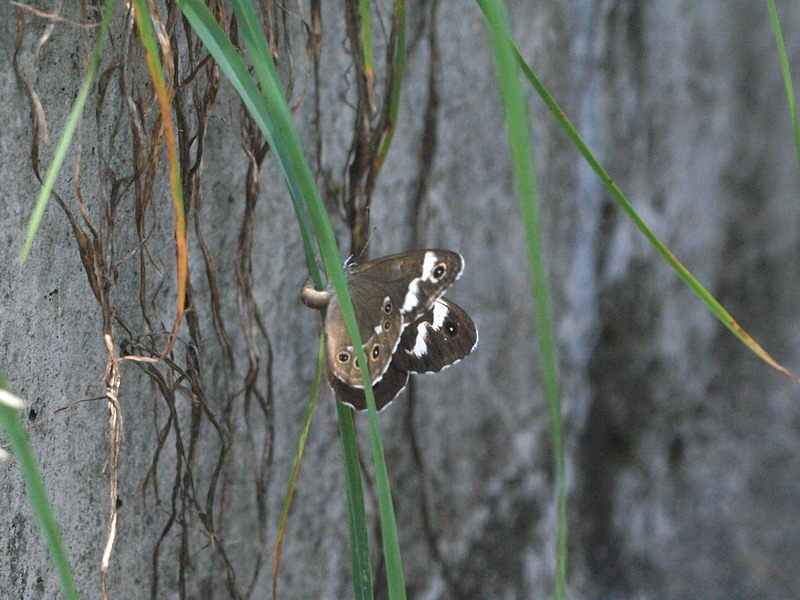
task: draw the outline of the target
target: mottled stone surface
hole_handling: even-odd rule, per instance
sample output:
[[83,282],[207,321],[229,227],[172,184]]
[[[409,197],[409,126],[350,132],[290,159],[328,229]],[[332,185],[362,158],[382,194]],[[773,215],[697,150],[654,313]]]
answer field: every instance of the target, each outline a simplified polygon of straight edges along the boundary
[[[797,388],[746,350],[669,269],[587,167],[541,102],[529,92],[544,228],[560,354],[570,496],[570,598],[787,598],[800,596],[800,409]],[[407,71],[397,132],[373,198],[371,256],[400,252],[412,245],[453,248],[465,255],[467,270],[448,295],[469,311],[481,332],[475,355],[437,376],[420,377],[381,417],[410,599],[543,598],[553,587],[554,510],[547,412],[539,382],[526,253],[483,16],[475,5],[443,0],[436,4],[410,2]],[[198,188],[190,194],[189,243],[194,333],[185,322],[173,358],[183,377],[158,366],[174,392],[176,428],[165,437],[155,477],[147,476],[170,413],[154,379],[130,361],[123,363],[119,398],[125,425],[119,461],[118,530],[108,581],[110,598],[178,598],[191,598],[266,597],[279,513],[313,374],[319,318],[297,301],[306,268],[294,215],[280,174],[267,153],[253,219],[252,300],[264,329],[255,322],[237,273],[248,165],[240,104],[224,84],[210,111]],[[579,2],[508,2],[517,44],[646,222],[751,335],[788,368],[800,369],[798,168],[780,69],[766,7],[761,3]],[[0,362],[12,390],[32,403],[24,415],[83,598],[100,597],[100,566],[110,511],[108,411],[104,400],[103,314],[87,281],[71,225],[54,201],[47,210],[30,259],[21,267],[16,260],[38,185],[31,167],[29,103],[11,67],[18,24],[9,5],[1,10],[0,132]],[[93,95],[81,132],[81,190],[108,259],[115,348],[172,326],[175,299],[173,216],[165,170],[160,167],[146,218],[146,261],[136,231],[130,118],[125,93],[143,98],[149,128],[155,115],[136,35],[129,40],[119,11],[104,68],[122,60],[126,70],[111,70],[100,113]],[[325,392],[315,413],[284,547],[281,587],[285,599],[352,597],[340,446],[332,398]],[[353,130],[354,75],[341,6],[323,2],[318,126],[314,116],[314,85],[299,17],[309,19],[309,5],[292,3],[280,28],[279,54],[304,146],[312,156],[320,133],[322,169],[341,185]],[[58,583],[30,512],[21,476],[13,462],[0,466],[0,597],[59,598]],[[39,53],[35,71],[28,69],[46,22],[26,12],[20,63],[40,96],[52,143],[39,149],[46,167],[84,70],[82,30],[59,22]],[[791,65],[800,62],[799,8],[779,3]],[[72,169],[73,151],[56,187],[80,222]],[[202,244],[213,258],[220,305],[216,321]],[[181,91],[187,131],[197,126],[191,85]],[[327,198],[343,250],[349,239],[334,199]],[[376,20],[378,94],[382,94],[383,33]],[[174,505],[188,507],[158,545]],[[229,448],[212,495],[208,492],[222,447]],[[208,518],[232,568],[209,540]],[[140,283],[144,275],[149,323],[143,321]],[[179,578],[181,544],[192,560]],[[392,3],[379,2],[386,27]],[[113,230],[104,216],[113,199]],[[183,78],[189,62],[178,47]],[[172,497],[178,467],[181,495]],[[185,484],[188,458],[194,482]],[[64,16],[82,19],[71,5]]]

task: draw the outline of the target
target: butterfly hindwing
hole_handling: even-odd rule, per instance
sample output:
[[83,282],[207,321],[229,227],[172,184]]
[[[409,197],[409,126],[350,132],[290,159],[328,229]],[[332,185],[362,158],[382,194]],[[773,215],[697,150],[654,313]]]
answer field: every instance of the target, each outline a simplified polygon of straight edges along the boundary
[[[413,322],[404,328],[397,348],[392,356],[392,360],[382,378],[373,388],[377,409],[381,410],[391,402],[404,388],[411,373],[437,372],[457,362],[469,354],[477,345],[478,333],[472,320],[466,312],[454,303],[445,298],[440,298],[424,313]],[[331,385],[338,399],[352,406],[358,411],[367,408],[363,389],[347,385],[335,377],[329,377]]]
[[[402,390],[405,386],[409,377],[408,373],[400,370],[392,364],[390,364],[380,381],[372,387],[377,409],[381,410],[393,400]],[[328,377],[337,399],[351,406],[357,410],[363,410],[367,408],[365,396],[363,388],[356,388],[345,384],[336,377]]]
[[[364,344],[364,352],[368,360],[370,376],[374,384],[380,380],[387,368],[399,341],[403,325],[402,317],[394,304],[386,297],[375,302],[359,302],[363,294],[351,286],[350,291],[357,317],[360,335]],[[352,342],[346,328],[339,303],[334,295],[330,302],[325,326],[327,371],[332,375],[347,385],[358,388],[363,388],[362,378]]]
[[399,370],[415,373],[437,372],[457,362],[469,354],[477,344],[478,338],[477,330],[472,320],[465,311],[446,298],[440,298],[426,311],[404,329],[398,346],[391,361]]

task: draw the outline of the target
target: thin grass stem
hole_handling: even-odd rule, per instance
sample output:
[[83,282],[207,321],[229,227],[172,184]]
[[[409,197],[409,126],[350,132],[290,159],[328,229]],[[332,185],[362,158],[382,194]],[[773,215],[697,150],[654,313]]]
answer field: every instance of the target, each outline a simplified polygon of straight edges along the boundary
[[402,85],[404,75],[406,52],[406,15],[405,0],[395,0],[395,6],[394,17],[397,31],[397,35],[392,76],[390,87],[390,102],[387,129],[382,140],[378,156],[376,160],[376,170],[380,171],[390,149],[396,125],[399,109]]
[[767,4],[779,55],[785,85],[788,104],[791,118],[796,149],[796,156],[798,163],[798,168],[800,172],[800,127],[798,123],[798,117],[795,98],[789,65],[779,19],[775,5],[773,0],[767,0]]
[[355,600],[372,600],[373,596],[369,544],[368,528],[361,475],[361,468],[358,453],[353,411],[346,405],[337,401],[336,403],[342,449],[345,468],[345,485],[348,510],[348,523],[354,594]]
[[277,599],[277,589],[282,550],[289,513],[309,430],[319,390],[324,363],[324,336],[321,335],[318,350],[317,360],[310,398],[299,440],[283,504],[277,537],[273,563],[272,578],[272,591],[273,599]]
[[103,10],[100,30],[90,63],[68,117],[62,134],[56,147],[51,164],[48,169],[40,190],[31,216],[23,245],[19,258],[20,263],[24,263],[28,256],[45,211],[51,193],[80,120],[99,65],[102,57],[102,52],[108,37],[109,25],[115,4],[115,0],[106,0]]
[[367,83],[368,96],[370,107],[374,108],[374,70],[373,47],[370,18],[369,13],[369,5],[368,0],[360,0],[360,16],[364,66],[364,73]]
[[133,0],[134,14],[140,38],[145,51],[145,57],[160,109],[162,125],[165,135],[169,165],[170,183],[175,219],[176,263],[177,298],[176,314],[169,343],[163,354],[169,353],[177,338],[184,312],[188,277],[188,256],[185,213],[180,165],[171,108],[173,92],[173,82],[168,89],[152,25],[150,12],[146,0]]
[[768,354],[733,318],[727,311],[705,288],[687,268],[683,266],[665,245],[645,223],[608,173],[594,156],[564,112],[522,57],[515,45],[514,50],[519,65],[526,77],[548,107],[558,122],[570,137],[580,153],[636,226],[679,276],[709,308],[716,317],[743,343],[766,363],[794,381],[800,381],[797,377]]
[[558,360],[552,321],[545,260],[540,237],[539,211],[536,190],[534,167],[525,98],[519,80],[518,69],[504,4],[499,0],[477,0],[486,18],[496,63],[498,81],[505,111],[507,134],[527,242],[542,375],[549,415],[550,435],[553,453],[556,506],[556,557],[554,591],[555,599],[564,600],[566,592],[567,568],[567,493],[563,436],[561,417]]
[[[387,572],[390,600],[405,599],[405,588],[394,512],[372,388],[365,356],[335,237],[308,163],[303,152],[282,87],[275,73],[271,57],[264,57],[261,48],[266,47],[266,42],[257,27],[255,12],[249,0],[233,0],[233,5],[249,51],[254,59],[264,64],[255,66],[266,102],[263,105],[250,95],[241,95],[250,111],[255,108],[264,111],[256,121],[276,151],[276,157],[287,180],[291,194],[296,201],[295,210],[302,231],[304,217],[308,214],[328,278],[337,296],[344,320],[360,365],[369,411],[369,421]],[[177,0],[182,11],[226,74],[236,70],[231,82],[240,93],[247,92],[252,82],[239,56],[204,4],[198,0]],[[357,514],[358,519],[366,518]]]

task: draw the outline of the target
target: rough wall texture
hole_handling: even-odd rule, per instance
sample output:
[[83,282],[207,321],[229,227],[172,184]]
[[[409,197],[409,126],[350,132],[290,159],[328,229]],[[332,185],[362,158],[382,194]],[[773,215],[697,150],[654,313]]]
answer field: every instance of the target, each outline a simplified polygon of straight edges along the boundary
[[[798,390],[747,352],[676,278],[604,191],[538,101],[531,108],[562,369],[571,497],[571,598],[783,598],[800,596],[800,447]],[[548,596],[552,580],[554,517],[546,412],[538,381],[525,252],[486,33],[477,7],[446,0],[409,4],[409,55],[398,132],[373,198],[373,257],[420,245],[454,248],[466,255],[467,271],[449,295],[471,312],[481,332],[481,346],[466,362],[435,377],[421,378],[381,416],[410,598],[536,598]],[[224,83],[208,106],[202,105],[208,71],[181,89],[182,131],[197,134],[198,114],[209,115],[205,137],[187,142],[187,159],[203,158],[189,185],[191,309],[170,365],[122,364],[119,397],[124,424],[119,460],[119,529],[108,578],[109,598],[267,596],[276,525],[313,371],[318,322],[296,299],[306,269],[287,193],[268,152],[255,178],[260,142],[252,140],[241,107]],[[800,359],[797,170],[783,87],[766,8],[760,3],[600,2],[583,0],[557,3],[509,2],[518,45],[647,222],[750,333],[792,369]],[[31,258],[22,268],[16,262],[37,184],[31,168],[29,102],[11,67],[18,27],[25,27],[17,64],[41,98],[51,137],[56,138],[83,72],[82,30],[60,22],[34,56],[47,21],[4,5],[1,25],[0,238],[0,362],[14,391],[30,400],[29,429],[83,597],[100,597],[100,565],[110,510],[108,409],[102,397],[108,354],[103,341],[104,314],[117,351],[162,347],[175,310],[172,215],[163,164],[151,171],[145,146],[156,114],[136,38],[119,12],[100,94],[94,96],[81,131],[80,188],[101,249],[106,312],[88,284],[72,226],[54,201],[48,209]],[[351,590],[340,451],[332,400],[326,395],[315,414],[289,526],[280,585],[286,598],[348,598]],[[289,86],[304,144],[334,182],[343,184],[353,127],[354,76],[342,7],[323,2],[318,124],[315,115],[315,85],[305,47],[310,7],[293,3],[275,19],[283,78]],[[0,465],[0,598],[57,598],[59,589],[13,462]],[[780,4],[791,64],[798,65],[800,8]],[[56,187],[83,230],[73,172],[67,168]],[[178,30],[178,68],[183,81],[195,65]],[[344,248],[349,240],[334,198],[327,198]],[[46,166],[52,148],[39,145]],[[72,6],[64,16],[82,19]]]

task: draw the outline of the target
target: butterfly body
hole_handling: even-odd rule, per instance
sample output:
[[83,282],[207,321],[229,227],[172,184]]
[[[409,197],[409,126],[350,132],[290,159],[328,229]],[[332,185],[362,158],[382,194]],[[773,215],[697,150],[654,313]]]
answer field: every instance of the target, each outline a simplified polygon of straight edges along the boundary
[[[410,372],[438,371],[456,362],[471,352],[477,342],[477,330],[466,312],[440,296],[459,278],[465,262],[459,254],[451,251],[431,249],[393,255],[359,265],[346,268],[347,285],[353,303],[378,408],[385,406],[403,389]],[[365,408],[362,378],[352,342],[345,326],[341,308],[334,293],[316,291],[307,284],[301,296],[306,304],[314,308],[328,307],[325,325],[326,371],[337,398],[359,409]]]

